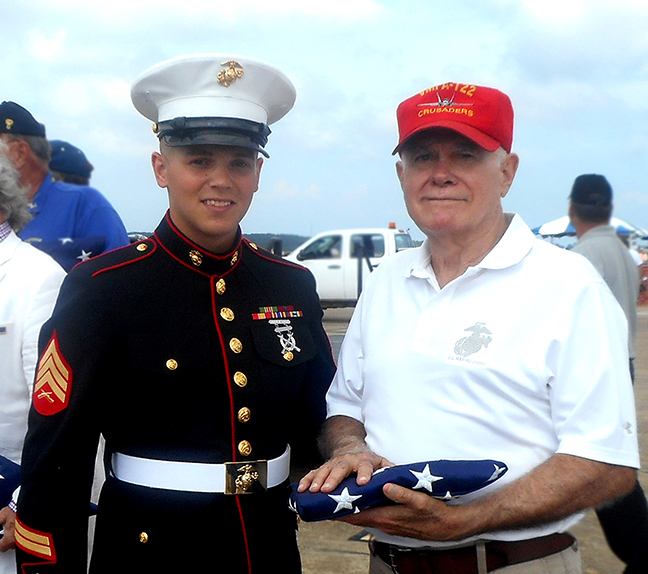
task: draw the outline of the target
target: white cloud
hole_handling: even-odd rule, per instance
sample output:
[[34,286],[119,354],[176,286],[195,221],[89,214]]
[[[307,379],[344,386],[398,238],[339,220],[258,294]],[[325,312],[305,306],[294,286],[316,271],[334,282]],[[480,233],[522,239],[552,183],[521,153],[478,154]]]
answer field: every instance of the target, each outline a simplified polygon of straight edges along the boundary
[[[232,0],[226,3],[210,0],[114,0],[105,4],[80,0],[9,2],[0,19],[3,54],[2,98],[22,103],[47,125],[49,135],[78,144],[96,166],[97,182],[119,205],[130,228],[145,228],[158,219],[165,196],[156,189],[150,166],[150,152],[157,146],[148,122],[139,116],[130,103],[130,83],[149,66],[182,53],[225,52],[244,54],[275,64],[296,83],[298,96],[294,110],[273,129],[269,149],[272,158],[263,169],[262,186],[249,217],[255,231],[314,231],[340,226],[369,226],[406,218],[390,154],[396,140],[395,108],[399,102],[424,87],[444,81],[463,81],[499,87],[512,96],[516,113],[516,146],[523,160],[514,191],[508,199],[531,225],[564,213],[566,190],[580,170],[599,169],[622,189],[633,190],[637,206],[648,196],[648,143],[644,134],[648,119],[648,2],[635,0],[612,3],[601,0],[457,0],[452,6],[433,0],[334,0],[313,4],[302,0]],[[638,223],[648,227],[648,212],[637,211]]]
[[284,179],[277,182],[272,188],[268,197],[268,199],[293,199],[299,197],[299,185],[289,183],[288,181]]
[[353,188],[345,190],[343,194],[343,200],[345,204],[347,201],[356,202],[360,200],[364,201],[370,197],[370,193],[369,184],[363,183]]
[[322,197],[320,186],[313,184],[302,190],[298,184],[288,182],[285,178],[275,183],[270,189],[263,192],[262,197],[262,201],[272,202],[277,201],[288,201],[298,199],[316,199]]
[[61,56],[68,33],[66,29],[59,29],[54,32],[45,33],[39,30],[34,30],[29,33],[29,53],[38,60],[45,62],[54,62]]
[[91,77],[85,77],[70,75],[61,79],[50,94],[50,104],[63,116],[80,118],[86,116],[88,122],[104,120],[111,110],[124,111],[130,111],[132,106],[130,102],[130,86],[122,80],[113,78]]
[[[175,17],[204,21],[206,17],[218,19],[218,23],[235,23],[245,18],[283,18],[291,16],[301,16],[350,22],[367,20],[383,12],[384,8],[381,3],[373,0],[328,0],[324,2],[305,2],[301,0],[274,0],[270,3],[266,0],[230,0],[226,3],[206,0],[189,0],[179,3],[175,0],[113,0],[109,2],[87,2],[87,0],[58,0],[55,11],[68,14],[93,14],[109,20],[123,20],[126,13],[130,21],[144,17],[155,19],[161,16],[171,20]],[[32,0],[32,4],[41,4],[43,8],[52,9],[51,0]]]

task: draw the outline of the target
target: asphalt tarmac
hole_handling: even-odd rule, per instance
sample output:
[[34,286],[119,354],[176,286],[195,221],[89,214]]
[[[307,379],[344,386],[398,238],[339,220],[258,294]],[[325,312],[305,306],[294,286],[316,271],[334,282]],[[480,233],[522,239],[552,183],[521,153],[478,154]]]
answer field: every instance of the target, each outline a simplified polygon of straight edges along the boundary
[[[366,533],[361,529],[342,523],[328,521],[315,523],[300,523],[299,540],[302,556],[304,574],[365,574],[368,570],[369,556],[366,541]],[[636,375],[635,390],[640,449],[642,456],[642,467],[639,472],[639,478],[644,490],[648,490],[648,466],[646,462],[648,451],[648,307],[640,307],[638,321],[637,351],[638,356],[635,362]],[[609,549],[594,512],[589,510],[585,517],[572,531],[579,541],[582,557],[584,574],[623,574],[623,565]],[[344,335],[352,310],[347,309],[325,311],[324,324],[336,353]]]

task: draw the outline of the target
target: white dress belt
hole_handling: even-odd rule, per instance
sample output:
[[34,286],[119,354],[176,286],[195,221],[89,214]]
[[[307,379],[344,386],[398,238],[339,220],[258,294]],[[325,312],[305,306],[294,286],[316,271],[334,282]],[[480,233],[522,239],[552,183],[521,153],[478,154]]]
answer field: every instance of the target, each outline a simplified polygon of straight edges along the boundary
[[233,484],[237,474],[241,477],[243,472],[247,478],[257,473],[252,482],[258,481],[265,489],[279,485],[288,479],[290,467],[290,445],[280,457],[266,461],[247,461],[217,464],[160,460],[137,457],[120,453],[112,453],[112,475],[122,481],[141,486],[179,491],[234,494],[244,494],[247,489],[240,491]]

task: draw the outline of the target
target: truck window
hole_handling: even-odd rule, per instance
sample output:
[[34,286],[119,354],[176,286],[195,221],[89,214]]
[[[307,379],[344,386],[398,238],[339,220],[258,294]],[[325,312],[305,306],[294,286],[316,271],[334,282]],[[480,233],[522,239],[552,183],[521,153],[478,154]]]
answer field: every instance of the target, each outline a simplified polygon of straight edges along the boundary
[[409,234],[398,234],[395,236],[395,240],[396,252],[402,249],[413,248],[413,243]]
[[383,235],[379,234],[356,234],[351,237],[351,253],[353,258],[364,257],[382,257],[385,253],[385,243]]
[[342,237],[338,235],[331,235],[322,237],[314,241],[301,250],[297,256],[297,259],[301,261],[305,260],[320,259],[340,259],[342,252]]

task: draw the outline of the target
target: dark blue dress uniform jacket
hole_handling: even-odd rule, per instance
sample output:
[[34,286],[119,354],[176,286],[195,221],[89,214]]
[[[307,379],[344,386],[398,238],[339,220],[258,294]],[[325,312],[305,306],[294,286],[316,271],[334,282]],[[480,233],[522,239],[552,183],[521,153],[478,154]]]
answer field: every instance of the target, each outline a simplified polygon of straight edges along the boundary
[[[267,253],[242,238],[231,253],[218,257],[198,247],[176,230],[167,214],[152,238],[78,265],[65,280],[53,315],[43,328],[40,339],[41,353],[23,458],[23,481],[17,516],[18,561],[25,573],[81,573],[86,571],[87,518],[95,456],[100,432],[106,439],[107,460],[112,451],[152,459],[215,463],[279,458],[290,443],[294,457],[314,454],[316,436],[325,417],[325,395],[335,370],[330,344],[321,322],[322,314],[311,273]],[[233,495],[174,491],[133,485],[109,476],[101,493],[90,573],[195,572],[261,573],[273,571],[300,573],[295,517],[287,507],[287,483],[260,493]],[[289,354],[269,318],[274,311],[289,317],[295,347]]]

